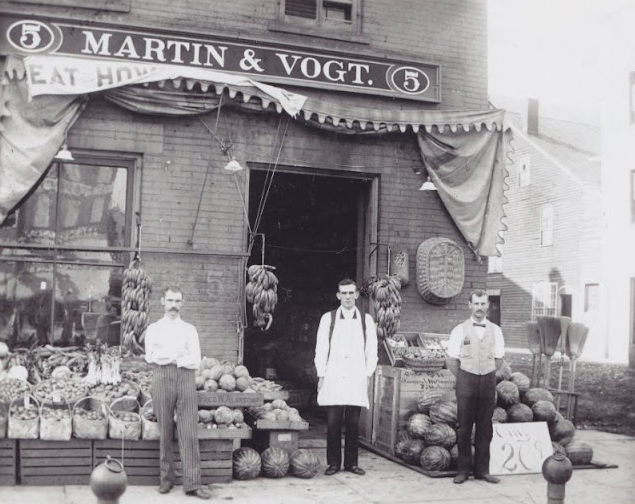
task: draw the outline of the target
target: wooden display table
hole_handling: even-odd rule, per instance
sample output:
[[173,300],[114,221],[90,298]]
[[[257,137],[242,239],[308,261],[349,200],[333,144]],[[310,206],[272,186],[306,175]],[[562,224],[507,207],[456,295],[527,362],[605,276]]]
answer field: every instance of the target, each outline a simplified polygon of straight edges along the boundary
[[17,444],[15,439],[0,439],[0,485],[16,485],[16,471],[17,449]]
[[245,421],[253,427],[252,436],[252,444],[261,451],[269,447],[279,447],[287,450],[291,454],[299,448],[299,434],[301,430],[308,430],[310,424],[303,420],[299,421],[258,419],[253,416],[249,412],[245,412]]
[[[54,441],[19,439],[19,463],[21,484],[26,485],[88,485],[93,467],[93,440],[72,439],[65,441]],[[121,441],[117,441],[117,442],[121,450]]]

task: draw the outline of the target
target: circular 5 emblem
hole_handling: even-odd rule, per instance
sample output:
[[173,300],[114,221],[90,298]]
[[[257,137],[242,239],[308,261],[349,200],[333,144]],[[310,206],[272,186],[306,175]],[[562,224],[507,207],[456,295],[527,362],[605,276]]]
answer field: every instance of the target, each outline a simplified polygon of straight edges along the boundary
[[392,69],[389,81],[393,88],[403,93],[412,95],[416,94],[420,94],[426,91],[430,85],[430,80],[426,73],[420,69],[413,67],[404,66]]
[[7,39],[13,47],[23,52],[36,53],[45,51],[53,45],[55,39],[53,30],[47,24],[34,20],[22,20],[12,24],[7,30]]

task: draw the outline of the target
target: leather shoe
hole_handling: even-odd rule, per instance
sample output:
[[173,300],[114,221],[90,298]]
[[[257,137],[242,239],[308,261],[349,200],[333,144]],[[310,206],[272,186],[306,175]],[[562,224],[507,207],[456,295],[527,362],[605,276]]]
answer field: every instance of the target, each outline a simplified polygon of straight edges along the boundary
[[172,484],[174,483],[168,483],[166,484],[161,484],[158,490],[160,494],[166,494],[170,492],[174,485]]
[[480,480],[486,481],[486,482],[495,484],[500,482],[500,478],[493,476],[489,474],[483,474],[485,475],[481,475],[475,476],[475,479]]
[[324,474],[328,476],[334,475],[335,473],[339,472],[340,468],[338,466],[330,465],[329,465],[325,471],[325,473]]
[[459,473],[454,477],[453,482],[456,484],[461,484],[468,480],[468,474],[463,473]]
[[365,470],[364,470],[358,466],[351,466],[344,469],[347,471],[355,474],[361,476],[365,475]]
[[198,489],[187,492],[186,491],[186,495],[190,496],[194,496],[203,499],[211,499],[212,497],[212,493],[208,490],[204,488],[198,488]]

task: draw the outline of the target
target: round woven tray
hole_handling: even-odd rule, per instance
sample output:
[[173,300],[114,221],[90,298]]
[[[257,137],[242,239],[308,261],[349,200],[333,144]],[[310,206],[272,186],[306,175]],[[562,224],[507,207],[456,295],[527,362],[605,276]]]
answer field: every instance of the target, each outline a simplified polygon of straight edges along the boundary
[[440,370],[444,368],[445,364],[445,358],[441,357],[439,358],[421,359],[417,359],[411,358],[407,356],[403,356],[403,359],[405,366],[413,370],[421,372],[432,372]]
[[453,240],[438,237],[429,239],[421,243],[417,251],[416,273],[417,277],[417,287],[420,295],[427,303],[439,305],[445,304],[462,291],[464,283],[465,268],[463,251]]

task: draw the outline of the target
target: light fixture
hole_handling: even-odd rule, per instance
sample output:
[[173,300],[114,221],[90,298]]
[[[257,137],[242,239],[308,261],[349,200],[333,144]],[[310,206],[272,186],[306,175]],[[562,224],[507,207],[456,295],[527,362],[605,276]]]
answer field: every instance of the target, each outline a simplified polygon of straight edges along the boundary
[[236,172],[241,171],[244,169],[243,168],[236,159],[232,155],[232,159],[225,165],[224,169],[231,172]]
[[59,151],[55,156],[54,159],[60,161],[74,161],[74,158],[72,154],[68,148],[66,143],[63,143]]
[[421,191],[437,191],[437,189],[434,184],[431,180],[430,176],[427,176],[426,180],[419,189]]

